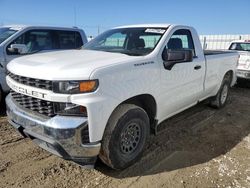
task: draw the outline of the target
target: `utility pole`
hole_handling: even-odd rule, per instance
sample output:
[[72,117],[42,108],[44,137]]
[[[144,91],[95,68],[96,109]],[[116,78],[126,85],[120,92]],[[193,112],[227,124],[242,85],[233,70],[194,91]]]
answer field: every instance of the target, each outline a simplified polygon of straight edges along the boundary
[[100,33],[100,26],[98,24],[98,36]]

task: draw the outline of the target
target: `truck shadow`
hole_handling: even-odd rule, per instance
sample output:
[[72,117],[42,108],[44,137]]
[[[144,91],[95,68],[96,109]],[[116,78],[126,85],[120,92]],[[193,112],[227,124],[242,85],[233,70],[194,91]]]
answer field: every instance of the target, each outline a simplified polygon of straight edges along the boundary
[[153,135],[149,138],[148,144],[141,159],[137,163],[122,171],[115,171],[110,169],[100,162],[97,163],[97,169],[103,173],[109,176],[120,179],[128,177],[142,176],[151,175],[183,168],[205,163],[221,155],[225,154],[233,148],[247,136],[250,132],[250,107],[250,90],[243,88],[234,88],[232,91],[230,100],[226,107],[220,110],[216,110],[206,106],[204,103],[198,105],[160,124],[160,131],[157,136]]
[[6,109],[5,100],[3,99],[0,103],[0,117],[6,116]]
[[238,79],[237,83],[236,88],[250,88],[250,80],[242,79]]

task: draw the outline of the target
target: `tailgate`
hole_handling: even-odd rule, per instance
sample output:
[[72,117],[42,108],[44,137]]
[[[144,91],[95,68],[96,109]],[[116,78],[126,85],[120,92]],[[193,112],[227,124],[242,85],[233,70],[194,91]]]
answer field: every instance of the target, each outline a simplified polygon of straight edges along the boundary
[[238,65],[237,69],[246,70],[250,68],[250,53],[248,52],[240,52],[240,56]]

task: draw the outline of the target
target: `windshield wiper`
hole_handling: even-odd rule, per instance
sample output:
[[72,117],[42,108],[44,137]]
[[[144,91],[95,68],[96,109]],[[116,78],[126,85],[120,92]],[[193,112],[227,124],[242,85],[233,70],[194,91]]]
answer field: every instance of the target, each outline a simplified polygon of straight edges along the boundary
[[37,50],[32,52],[28,52],[22,55],[31,55],[45,50],[42,49],[41,50]]
[[131,56],[140,56],[144,54],[141,54],[129,52],[117,52],[120,53],[125,54]]

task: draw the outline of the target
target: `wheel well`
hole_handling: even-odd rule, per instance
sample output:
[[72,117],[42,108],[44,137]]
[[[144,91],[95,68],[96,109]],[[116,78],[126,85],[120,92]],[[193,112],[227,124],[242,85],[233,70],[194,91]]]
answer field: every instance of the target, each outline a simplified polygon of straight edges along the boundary
[[134,104],[144,109],[148,115],[150,120],[150,124],[153,129],[157,122],[155,118],[156,118],[156,113],[157,107],[156,102],[153,96],[148,94],[142,94],[144,95],[139,95],[128,99],[125,101],[121,103],[124,104]]
[[225,74],[224,78],[228,77],[230,82],[230,86],[232,84],[233,78],[233,71],[231,70],[229,71]]

